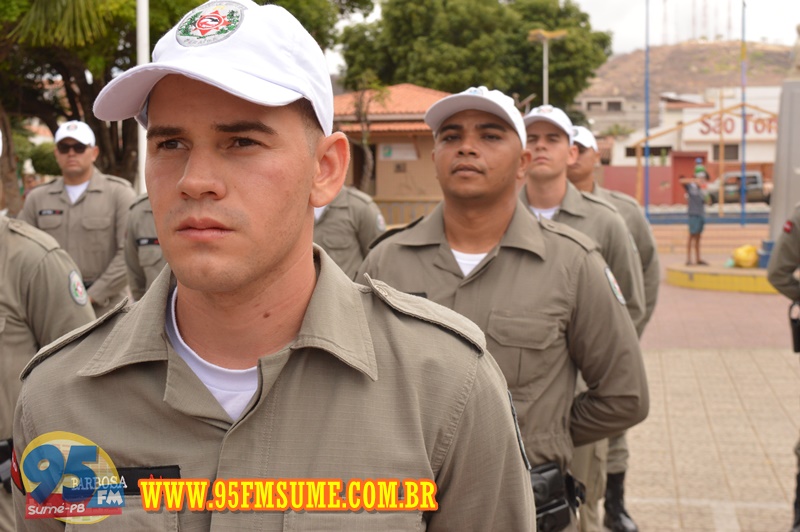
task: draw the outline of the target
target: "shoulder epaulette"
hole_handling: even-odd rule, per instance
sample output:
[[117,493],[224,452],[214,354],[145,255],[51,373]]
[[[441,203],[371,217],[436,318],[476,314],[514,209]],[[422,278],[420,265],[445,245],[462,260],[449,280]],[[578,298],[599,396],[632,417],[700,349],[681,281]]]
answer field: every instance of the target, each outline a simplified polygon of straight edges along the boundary
[[128,187],[133,188],[133,186],[131,182],[123,178],[116,176],[105,174],[105,175],[109,180],[114,182],[120,184],[124,185]]
[[586,192],[581,191],[582,197],[594,203],[602,205],[612,211],[616,213],[619,211],[614,206],[605,200],[593,194]]
[[368,194],[354,187],[347,187],[347,191],[352,197],[357,199],[365,203],[369,203],[373,202],[372,197]]
[[592,251],[597,249],[597,246],[593,239],[583,233],[564,224],[552,221],[545,218],[541,218],[540,223],[541,227],[549,231],[571,239],[587,251]]
[[400,233],[404,231],[412,228],[424,219],[424,215],[406,225],[392,228],[388,229],[383,233],[377,237],[369,244],[369,249],[372,249],[384,240],[396,234]]
[[435,325],[455,335],[468,342],[475,350],[477,355],[481,357],[486,350],[485,335],[473,322],[452,310],[423,298],[399,291],[381,281],[373,279],[365,273],[365,278],[375,295],[391,308],[401,313]]
[[59,248],[60,247],[57,241],[50,235],[20,220],[14,219],[9,219],[8,226],[10,230],[26,238],[35,242],[47,251],[51,251]]
[[83,337],[125,309],[129,299],[126,297],[108,312],[101,317],[74,330],[48,344],[40,349],[34,357],[30,360],[21,373],[21,378],[24,379],[30,374],[33,369],[51,356],[70,343]]
[[133,202],[130,207],[131,210],[137,205],[141,203],[149,198],[149,195],[146,193],[139,195]]
[[610,195],[619,200],[627,203],[637,207],[641,207],[636,199],[629,195],[618,191],[609,191]]

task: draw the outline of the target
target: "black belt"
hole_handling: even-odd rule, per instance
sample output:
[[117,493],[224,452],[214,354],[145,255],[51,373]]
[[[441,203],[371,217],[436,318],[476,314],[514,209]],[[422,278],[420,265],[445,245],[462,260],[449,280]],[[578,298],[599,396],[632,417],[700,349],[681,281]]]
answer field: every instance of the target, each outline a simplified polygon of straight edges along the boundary
[[569,525],[577,507],[584,501],[583,485],[568,473],[564,474],[556,463],[551,462],[532,468],[530,473],[537,513],[537,529],[541,532],[554,532],[561,531]]

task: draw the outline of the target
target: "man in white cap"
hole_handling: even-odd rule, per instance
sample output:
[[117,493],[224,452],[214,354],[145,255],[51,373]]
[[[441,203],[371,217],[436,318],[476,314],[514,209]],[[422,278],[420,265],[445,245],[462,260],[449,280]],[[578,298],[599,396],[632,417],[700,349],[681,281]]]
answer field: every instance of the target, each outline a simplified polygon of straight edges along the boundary
[[[616,207],[625,221],[638,249],[644,281],[646,313],[636,330],[640,337],[651,316],[656,303],[660,278],[660,269],[655,240],[649,225],[637,201],[628,195],[600,187],[595,181],[595,169],[600,163],[600,156],[594,135],[585,127],[576,125],[574,140],[578,153],[575,162],[567,168],[568,179],[580,191],[594,194]],[[607,447],[602,441],[575,450],[575,472],[586,486],[586,502],[581,510],[581,527],[584,532],[601,530],[597,508],[599,499],[605,497],[605,510],[604,525],[613,531],[622,530],[635,530],[636,526],[624,505],[624,480],[627,467],[628,449],[624,434],[609,439]]]
[[[93,108],[100,119],[119,120],[134,116],[148,129],[146,181],[160,244],[168,265],[139,302],[42,351],[26,371],[15,423],[15,446],[21,469],[36,477],[39,456],[80,457],[102,449],[102,463],[125,488],[125,507],[103,524],[114,530],[532,530],[535,513],[530,481],[503,376],[487,349],[481,330],[460,315],[366,278],[367,286],[354,284],[313,241],[314,208],[330,203],[342,187],[349,162],[348,138],[332,131],[333,97],[325,56],[310,34],[283,7],[240,1],[207,3],[190,11],[155,47],[153,62],[121,74],[102,91]],[[138,479],[217,479],[182,509],[146,511]],[[61,529],[63,524],[49,519],[26,520],[40,515],[51,488],[66,499],[78,498],[66,486],[38,486],[23,475],[22,486],[40,493],[14,492],[19,529]],[[436,493],[422,502],[420,486]],[[90,509],[111,512],[99,499]]]
[[55,157],[63,175],[48,184],[39,186],[27,195],[19,218],[51,235],[77,264],[85,282],[89,297],[96,314],[101,316],[110,310],[126,296],[127,280],[123,249],[128,210],[135,196],[131,183],[121,178],[101,173],[94,165],[99,153],[94,133],[86,123],[72,120],[64,123],[57,130],[55,136]]
[[[359,272],[383,280],[402,291],[427,298],[459,312],[477,324],[486,333],[488,346],[504,373],[514,401],[525,447],[533,467],[538,530],[576,530],[575,510],[578,493],[568,473],[573,447],[610,436],[644,419],[649,408],[646,381],[635,329],[605,272],[607,267],[590,239],[576,231],[546,219],[536,223],[516,196],[517,184],[530,160],[522,118],[512,99],[496,90],[478,87],[442,99],[429,108],[424,118],[434,135],[433,162],[444,199],[428,216],[380,241],[368,255]],[[590,388],[575,396],[576,372],[583,374]]]
[[567,167],[576,161],[578,149],[573,144],[574,128],[570,119],[561,109],[548,105],[533,108],[524,118],[527,132],[528,147],[532,154],[532,161],[526,170],[525,184],[520,192],[520,197],[538,219],[546,218],[568,225],[592,238],[610,269],[610,278],[615,279],[634,325],[638,328],[645,315],[644,288],[638,253],[622,218],[613,206],[595,196],[579,192],[567,179]]

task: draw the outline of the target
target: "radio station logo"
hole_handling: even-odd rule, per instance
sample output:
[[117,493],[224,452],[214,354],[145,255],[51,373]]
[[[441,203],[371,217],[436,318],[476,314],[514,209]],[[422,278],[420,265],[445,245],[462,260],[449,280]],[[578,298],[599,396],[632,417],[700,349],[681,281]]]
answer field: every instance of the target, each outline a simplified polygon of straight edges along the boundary
[[106,452],[92,441],[76,434],[62,431],[45,433],[32,440],[24,451],[20,462],[23,484],[27,493],[26,497],[25,514],[26,519],[54,518],[69,524],[91,524],[99,522],[111,515],[120,514],[125,504],[124,496],[125,480],[121,478],[113,462]]

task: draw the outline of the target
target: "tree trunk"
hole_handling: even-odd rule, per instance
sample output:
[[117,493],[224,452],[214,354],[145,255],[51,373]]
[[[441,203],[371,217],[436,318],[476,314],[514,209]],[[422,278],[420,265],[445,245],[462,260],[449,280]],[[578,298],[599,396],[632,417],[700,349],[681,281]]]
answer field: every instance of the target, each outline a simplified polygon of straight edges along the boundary
[[[22,198],[16,172],[16,157],[14,149],[11,128],[9,119],[4,107],[0,103],[0,134],[2,135],[3,145],[2,157],[0,155],[0,181],[2,185],[5,208],[7,206],[9,215],[14,216],[22,209]],[[0,208],[4,208],[1,203]]]

